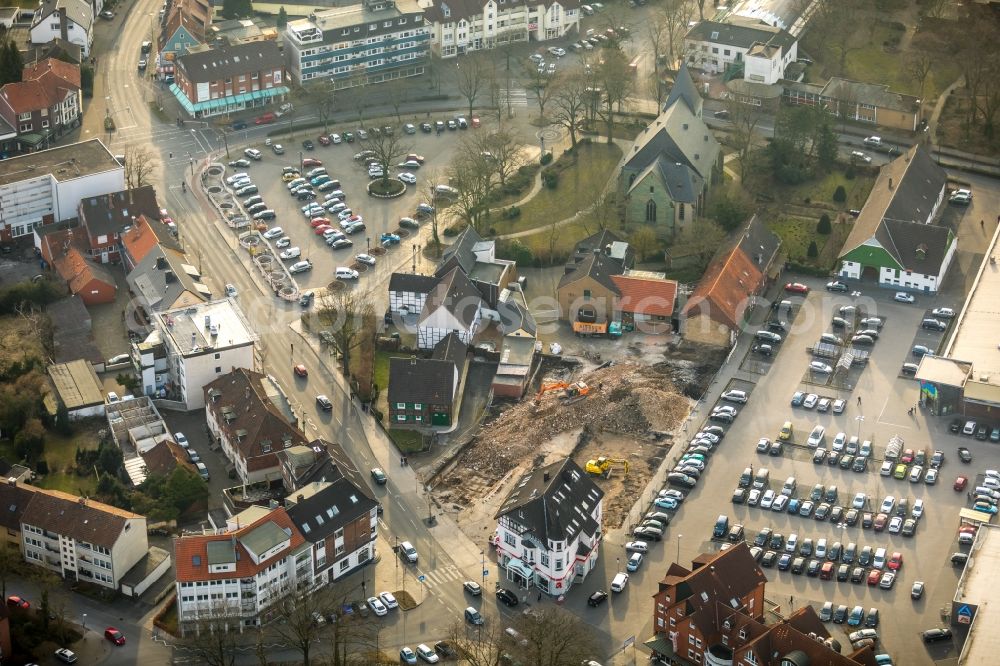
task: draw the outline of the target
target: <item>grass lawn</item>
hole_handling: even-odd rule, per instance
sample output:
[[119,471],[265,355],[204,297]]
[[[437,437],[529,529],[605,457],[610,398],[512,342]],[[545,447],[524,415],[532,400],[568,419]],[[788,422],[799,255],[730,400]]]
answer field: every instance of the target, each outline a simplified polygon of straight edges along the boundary
[[[797,185],[785,185],[773,182],[764,190],[773,195],[775,201],[785,201],[798,204],[807,202],[828,204],[839,209],[861,209],[874,184],[874,176],[857,172],[854,179],[847,179],[842,170],[834,170],[819,178]],[[840,185],[844,186],[848,197],[842,205],[833,201],[834,192]]]
[[587,145],[582,144],[578,146],[577,161],[563,170],[559,176],[558,186],[554,189],[543,188],[521,208],[521,215],[513,220],[498,220],[490,225],[499,235],[542,227],[554,220],[563,220],[596,202],[610,179],[614,176],[616,166],[621,156],[621,150],[614,144],[595,143]]
[[[799,216],[785,215],[768,222],[768,228],[781,237],[784,250],[790,260],[797,263],[810,264],[819,267],[832,267],[851,227],[851,224],[834,224],[832,232],[827,235],[817,234],[816,229],[818,218]],[[814,240],[817,244],[820,255],[816,258],[808,258],[808,247]]]
[[423,435],[417,431],[398,429],[391,429],[387,432],[396,444],[400,451],[404,453],[413,453],[420,452],[423,448]]
[[[83,477],[75,475],[75,457],[77,448],[86,449],[96,449],[99,443],[96,432],[100,422],[88,422],[76,425],[76,432],[67,438],[52,432],[47,433],[43,456],[49,467],[49,474],[38,478],[35,484],[42,488],[58,490],[78,495],[94,495],[96,490],[97,478],[93,474]],[[0,456],[9,461],[18,461],[12,441],[1,441],[0,446]]]

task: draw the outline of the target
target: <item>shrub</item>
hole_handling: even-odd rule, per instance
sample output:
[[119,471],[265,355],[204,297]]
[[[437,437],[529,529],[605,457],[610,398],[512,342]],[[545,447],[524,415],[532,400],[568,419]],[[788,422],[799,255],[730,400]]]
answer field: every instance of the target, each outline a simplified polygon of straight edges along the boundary
[[827,235],[832,232],[832,227],[830,218],[828,214],[823,213],[820,218],[817,225],[816,231],[820,234]]
[[541,155],[540,164],[544,166],[552,162],[553,156],[551,152],[547,152]]
[[504,210],[503,218],[508,219],[515,219],[519,217],[521,213],[520,208],[516,206],[512,206]]
[[550,170],[545,170],[542,175],[542,181],[544,186],[549,189],[555,189],[558,185],[558,181],[559,179],[558,174]]
[[815,241],[811,241],[807,251],[807,257],[814,258],[818,257],[818,249],[817,245]]
[[848,165],[845,171],[845,178],[849,180],[853,180],[856,176],[856,169],[854,163]]
[[520,265],[533,265],[535,260],[533,254],[529,248],[519,241],[515,239],[510,241],[503,241],[498,243],[497,252],[498,257],[515,261]]
[[838,185],[833,195],[833,200],[838,203],[842,203],[846,201],[846,190],[842,185]]
[[462,231],[462,227],[459,225],[452,225],[444,229],[443,234],[446,237],[453,237],[458,235]]

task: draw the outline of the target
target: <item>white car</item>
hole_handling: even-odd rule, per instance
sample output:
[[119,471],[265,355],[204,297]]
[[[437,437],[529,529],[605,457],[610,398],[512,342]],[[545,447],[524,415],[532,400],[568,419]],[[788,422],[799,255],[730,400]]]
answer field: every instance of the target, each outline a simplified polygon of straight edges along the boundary
[[913,295],[906,292],[895,292],[893,299],[898,302],[911,304],[915,303],[915,298]]
[[419,644],[416,648],[416,652],[419,657],[427,663],[437,663],[440,659],[438,654],[437,654],[425,644]]
[[852,508],[858,509],[862,509],[865,505],[867,498],[866,494],[862,492],[857,492],[854,497],[852,501]]
[[312,263],[308,260],[304,260],[295,263],[289,267],[289,273],[295,274],[308,271],[312,269]]
[[860,151],[852,151],[850,156],[854,160],[860,161],[866,163],[871,163],[872,158],[866,154]]
[[279,259],[285,260],[294,259],[300,257],[301,252],[299,247],[291,247],[279,253]]
[[549,53],[557,57],[562,57],[566,55],[565,49],[558,47],[550,47],[548,50]]
[[832,450],[838,453],[843,451],[847,439],[847,435],[843,432],[838,432],[835,436],[832,443]]
[[227,297],[236,297],[238,294],[236,287],[232,284],[227,283],[225,286],[225,290]]
[[631,552],[648,553],[648,543],[644,541],[630,541],[625,544],[626,551]]
[[367,599],[366,602],[369,607],[377,616],[384,616],[388,614],[388,610],[378,597],[372,596]]
[[416,550],[409,541],[404,541],[399,544],[399,551],[408,562],[415,563],[418,561],[418,554]]
[[881,513],[891,513],[894,507],[896,502],[895,497],[891,495],[887,495],[881,504],[879,511]]
[[965,189],[957,189],[949,196],[949,201],[953,203],[964,204],[969,204],[973,196],[971,190]]
[[274,227],[263,233],[263,237],[270,240],[278,237],[283,235],[283,231],[281,227]]
[[284,236],[280,238],[275,242],[275,247],[280,249],[282,248],[289,247],[291,243],[291,238]]
[[352,210],[348,208],[341,211],[337,214],[339,221],[343,221],[348,219],[354,214]]
[[111,404],[120,402],[120,398],[116,392],[112,391],[107,393],[106,403]]
[[933,316],[940,318],[945,318],[949,319],[954,317],[956,313],[954,309],[945,307],[935,308],[932,312]]
[[416,177],[414,174],[407,172],[403,172],[398,174],[398,179],[405,183],[410,184],[416,184]]
[[775,497],[775,493],[773,489],[767,489],[761,497],[760,504],[761,509],[769,509],[772,507]]
[[825,434],[825,428],[821,425],[816,425],[812,430],[807,440],[807,445],[812,448],[816,448],[823,441]]
[[812,361],[809,365],[810,370],[814,372],[820,373],[829,374],[833,372],[833,368],[829,365],[818,361]]
[[613,579],[610,586],[611,591],[615,593],[619,593],[623,591],[628,582],[629,577],[627,573],[623,572],[618,572]]
[[394,609],[398,607],[398,603],[395,597],[391,592],[386,591],[379,594],[379,598],[386,608],[390,609]]
[[375,265],[376,259],[370,255],[364,253],[356,255],[355,260],[361,263],[368,265]]

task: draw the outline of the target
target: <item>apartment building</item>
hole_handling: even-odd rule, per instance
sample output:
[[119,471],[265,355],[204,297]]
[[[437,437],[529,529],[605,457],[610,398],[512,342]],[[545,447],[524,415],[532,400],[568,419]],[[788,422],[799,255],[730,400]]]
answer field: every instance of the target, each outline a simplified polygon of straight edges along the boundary
[[35,10],[30,29],[30,41],[34,44],[44,44],[58,38],[79,46],[83,57],[89,57],[93,38],[93,26],[96,13],[101,11],[83,0],[43,0]]
[[448,58],[474,51],[491,49],[513,42],[542,41],[559,39],[579,29],[580,3],[575,0],[536,2],[525,0],[435,0],[426,10],[426,20],[430,29],[432,49],[437,57]]
[[83,107],[79,66],[52,58],[47,58],[24,67],[21,81],[4,85],[0,90],[0,118],[17,131],[16,139],[1,142],[5,153],[32,152],[49,146],[55,140],[78,126]]
[[193,48],[176,59],[175,81],[169,88],[187,113],[196,118],[205,118],[269,105],[284,98],[289,92],[281,50],[275,41],[257,41],[221,46],[216,48],[202,47]]
[[330,79],[338,89],[424,74],[430,50],[430,34],[424,19],[424,13],[415,0],[365,0],[361,3],[317,12],[304,19],[289,22],[286,28],[284,44],[288,62],[289,75],[301,84],[320,79]]

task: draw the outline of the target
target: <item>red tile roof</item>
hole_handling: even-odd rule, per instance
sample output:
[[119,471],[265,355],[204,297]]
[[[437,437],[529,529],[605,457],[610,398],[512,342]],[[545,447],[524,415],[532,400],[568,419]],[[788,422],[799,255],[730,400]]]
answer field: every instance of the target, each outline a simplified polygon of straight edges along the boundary
[[92,262],[87,260],[77,247],[70,246],[62,256],[57,256],[53,264],[58,273],[68,284],[72,293],[77,294],[89,290],[89,285],[96,280],[107,284],[114,288],[116,284],[113,278],[102,269]]
[[15,83],[9,83],[0,88],[0,95],[16,114],[20,114],[51,107],[57,102],[49,98],[49,88],[38,81],[23,81]]
[[57,78],[62,80],[62,84],[77,88],[81,87],[81,75],[79,66],[53,58],[48,58],[29,64],[23,68],[22,81]]
[[673,313],[678,285],[676,281],[634,276],[614,275],[610,277],[618,288],[620,295],[617,302],[618,308],[622,311],[645,315],[670,317]]
[[757,292],[763,282],[765,277],[758,267],[737,245],[728,253],[720,257],[710,265],[690,297],[683,312],[688,318],[703,313],[714,321],[722,323],[733,329],[738,328],[743,312],[749,303],[749,297]]
[[[227,534],[185,536],[174,539],[174,555],[175,577],[178,582],[205,581],[251,577],[293,552],[305,542],[305,538],[297,528],[283,507],[279,507],[248,526]],[[256,565],[240,540],[258,527],[271,521],[280,528],[290,531],[290,548],[282,550],[272,557]],[[235,572],[209,573],[208,568],[208,543],[219,542],[233,542],[237,555]]]
[[145,257],[159,242],[157,235],[153,231],[149,219],[144,215],[140,215],[130,230],[120,235],[121,239],[126,249],[136,264],[140,263]]

